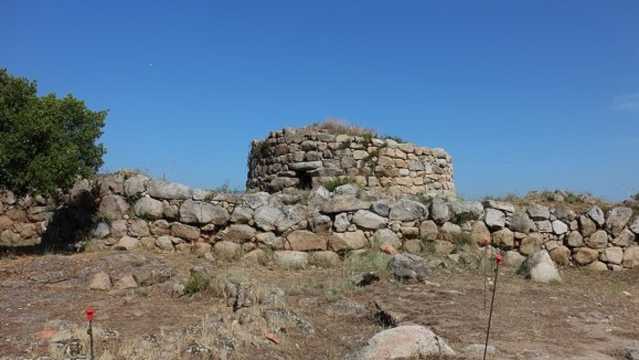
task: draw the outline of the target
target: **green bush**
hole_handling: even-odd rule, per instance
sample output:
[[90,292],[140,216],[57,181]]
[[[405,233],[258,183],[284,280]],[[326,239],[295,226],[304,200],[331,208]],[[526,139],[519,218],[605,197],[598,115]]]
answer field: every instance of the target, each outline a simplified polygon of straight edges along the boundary
[[89,177],[95,174],[102,163],[102,157],[105,152],[103,145],[95,143],[101,135],[107,113],[103,111],[94,112],[87,108],[84,102],[69,95],[59,98],[52,94],[41,97],[37,97],[37,86],[35,82],[10,75],[6,69],[0,69],[0,188],[5,188],[13,191],[20,195],[28,193],[55,194],[58,189],[65,190],[69,189],[78,177]]
[[332,193],[338,186],[344,185],[354,183],[353,179],[349,177],[338,177],[324,183],[323,186]]
[[185,295],[193,295],[197,293],[201,292],[209,288],[210,281],[205,275],[195,272],[197,273],[192,273],[189,279],[185,285],[184,292]]

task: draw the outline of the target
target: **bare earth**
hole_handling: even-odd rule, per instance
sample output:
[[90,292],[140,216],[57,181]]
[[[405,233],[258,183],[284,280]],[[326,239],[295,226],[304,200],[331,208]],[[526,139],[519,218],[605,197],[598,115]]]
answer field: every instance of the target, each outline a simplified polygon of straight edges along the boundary
[[[220,296],[209,290],[190,296],[171,296],[165,284],[156,284],[145,288],[112,292],[89,290],[88,284],[92,275],[103,269],[114,278],[147,266],[172,268],[175,278],[186,277],[192,265],[201,264],[214,274],[237,273],[259,284],[279,287],[287,293],[287,308],[309,322],[314,330],[310,332],[299,326],[291,326],[272,332],[258,331],[255,339],[241,344],[226,355],[230,359],[340,359],[363,346],[370,337],[384,328],[371,315],[371,302],[376,301],[398,315],[401,321],[425,325],[444,338],[460,354],[458,359],[473,358],[462,350],[468,345],[483,343],[487,321],[487,312],[483,306],[483,276],[475,270],[437,269],[427,284],[401,284],[385,276],[380,281],[362,288],[347,286],[350,273],[345,268],[286,271],[257,265],[216,263],[179,254],[86,253],[88,254],[0,257],[0,359],[33,359],[48,352],[49,341],[57,330],[51,327],[50,320],[65,320],[84,325],[84,309],[91,304],[97,311],[96,326],[116,330],[117,338],[98,341],[97,355],[108,349],[114,356],[128,341],[146,336],[157,336],[193,326],[210,317],[232,316],[233,311]],[[600,274],[572,269],[563,269],[563,284],[536,284],[506,270],[500,273],[490,342],[498,349],[492,359],[623,359],[623,347],[639,343],[639,271]],[[172,354],[173,358],[221,358],[214,349],[206,356],[191,353]],[[226,322],[228,326],[248,326],[244,320]]]

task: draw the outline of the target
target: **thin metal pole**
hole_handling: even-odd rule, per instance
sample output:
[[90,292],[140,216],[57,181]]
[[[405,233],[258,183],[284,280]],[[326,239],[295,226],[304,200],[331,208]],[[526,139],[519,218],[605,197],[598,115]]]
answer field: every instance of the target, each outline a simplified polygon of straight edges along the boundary
[[483,360],[486,360],[487,350],[492,319],[493,309],[495,297],[497,285],[497,281],[499,272],[499,266],[500,260],[496,260],[495,273],[495,277],[494,281],[492,297],[490,307],[488,326],[486,334],[485,345],[483,356]]
[[90,345],[90,359],[93,360],[94,360],[94,344],[93,337],[92,324],[92,320],[89,320],[89,327]]

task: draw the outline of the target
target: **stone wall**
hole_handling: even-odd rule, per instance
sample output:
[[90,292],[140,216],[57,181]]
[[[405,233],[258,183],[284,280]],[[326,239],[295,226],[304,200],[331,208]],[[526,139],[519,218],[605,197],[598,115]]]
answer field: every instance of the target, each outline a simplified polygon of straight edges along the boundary
[[[159,251],[180,251],[230,260],[243,258],[261,262],[272,261],[289,266],[324,265],[337,263],[345,255],[365,249],[381,247],[416,253],[434,253],[444,256],[453,255],[463,243],[498,248],[505,252],[507,263],[516,264],[532,253],[546,249],[557,264],[564,266],[586,266],[594,270],[617,270],[639,266],[639,220],[629,207],[615,207],[605,211],[595,206],[579,214],[567,206],[549,208],[536,204],[518,207],[506,202],[490,201],[480,202],[438,197],[427,201],[406,197],[398,199],[378,197],[351,184],[338,186],[333,193],[320,186],[308,192],[265,193],[217,193],[189,188],[184,185],[154,180],[140,174],[116,174],[79,182],[65,199],[72,202],[88,194],[96,194],[96,213],[89,216],[93,219],[88,247],[92,249],[130,249],[142,247]],[[0,204],[0,246],[19,246],[39,244],[41,235],[50,229],[50,222],[64,206],[56,206],[42,198],[15,199],[10,193],[4,192]]]
[[249,157],[247,189],[274,192],[289,188],[311,188],[316,185],[324,184],[339,177],[347,177],[364,188],[381,190],[393,194],[416,194],[428,192],[454,193],[452,158],[442,149],[421,147],[408,143],[399,143],[390,139],[381,139],[370,136],[335,135],[323,129],[312,128],[286,129],[272,133],[263,141],[253,141]]

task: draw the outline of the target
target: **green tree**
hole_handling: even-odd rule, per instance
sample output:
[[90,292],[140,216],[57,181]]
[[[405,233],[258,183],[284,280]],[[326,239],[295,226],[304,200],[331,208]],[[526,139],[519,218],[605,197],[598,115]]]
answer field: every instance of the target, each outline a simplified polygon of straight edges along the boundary
[[70,95],[58,99],[54,94],[37,97],[37,86],[35,82],[10,75],[6,69],[0,69],[0,188],[5,188],[13,191],[20,195],[28,193],[54,194],[58,189],[65,190],[69,189],[78,177],[88,177],[95,174],[102,163],[102,157],[105,152],[104,146],[96,141],[101,136],[107,111],[90,111],[83,102]]

